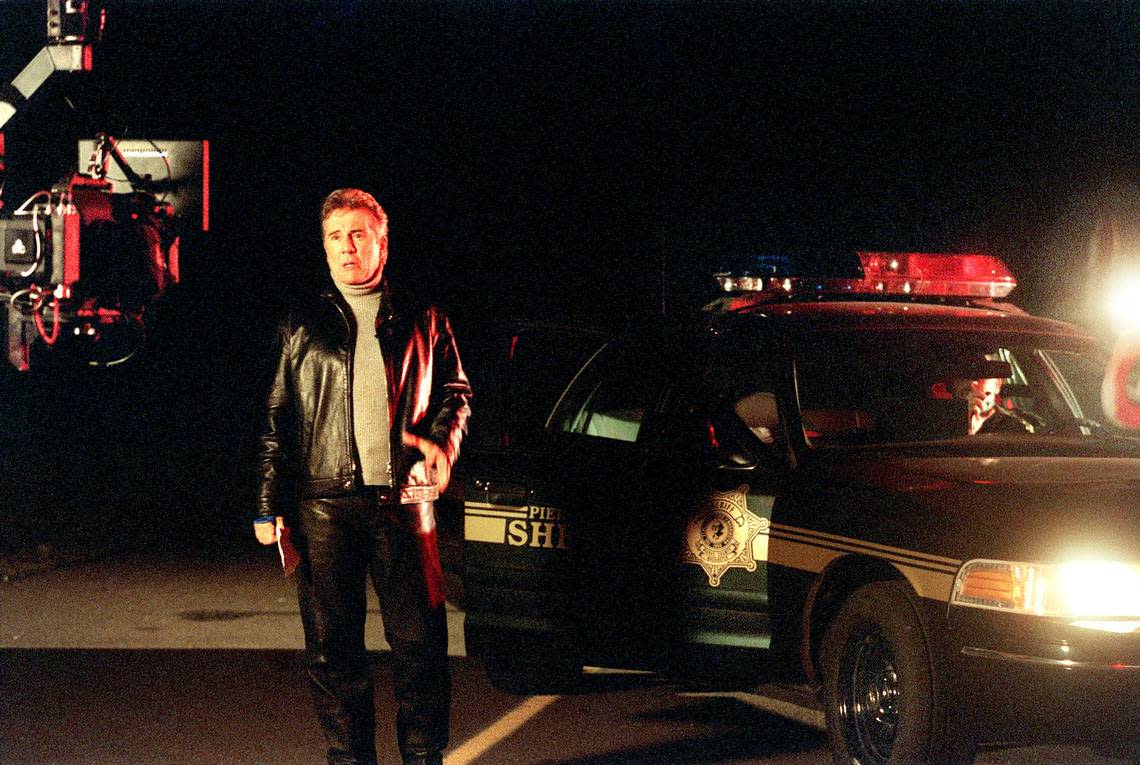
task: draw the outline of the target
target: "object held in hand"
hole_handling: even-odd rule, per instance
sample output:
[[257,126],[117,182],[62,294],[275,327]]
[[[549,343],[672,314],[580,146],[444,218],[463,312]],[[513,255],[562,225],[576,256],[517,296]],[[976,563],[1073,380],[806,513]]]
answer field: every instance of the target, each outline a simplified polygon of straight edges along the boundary
[[292,541],[290,528],[284,524],[283,519],[278,519],[277,526],[277,545],[285,577],[292,575],[300,562],[300,556]]

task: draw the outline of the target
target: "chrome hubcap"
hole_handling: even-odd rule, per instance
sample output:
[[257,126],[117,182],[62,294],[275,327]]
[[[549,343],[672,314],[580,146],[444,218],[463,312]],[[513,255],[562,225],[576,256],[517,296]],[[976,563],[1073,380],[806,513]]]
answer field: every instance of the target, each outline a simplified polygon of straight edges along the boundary
[[898,675],[890,646],[881,634],[872,632],[848,643],[844,656],[839,679],[841,700],[840,715],[849,751],[860,764],[869,765],[888,762],[898,728],[901,693]]

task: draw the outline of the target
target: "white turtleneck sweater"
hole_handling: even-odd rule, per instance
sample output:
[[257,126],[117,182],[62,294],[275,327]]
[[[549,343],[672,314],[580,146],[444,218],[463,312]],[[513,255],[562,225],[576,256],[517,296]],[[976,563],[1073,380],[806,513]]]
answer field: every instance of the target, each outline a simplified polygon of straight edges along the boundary
[[362,286],[342,284],[334,279],[334,283],[349,305],[356,327],[352,375],[352,404],[353,432],[364,485],[391,485],[390,462],[390,422],[384,359],[374,329],[382,295],[379,286]]

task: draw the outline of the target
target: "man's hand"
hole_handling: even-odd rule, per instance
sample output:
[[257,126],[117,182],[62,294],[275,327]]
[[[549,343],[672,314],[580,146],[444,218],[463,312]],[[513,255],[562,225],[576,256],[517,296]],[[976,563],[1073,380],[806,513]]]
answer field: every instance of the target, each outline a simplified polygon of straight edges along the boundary
[[444,451],[435,443],[431,440],[405,432],[402,435],[402,444],[413,447],[419,450],[425,457],[425,467],[434,468],[439,492],[443,493],[450,481],[450,464]]
[[276,516],[274,523],[262,522],[253,524],[255,535],[259,543],[263,545],[271,545],[277,542],[279,528],[284,524],[284,519],[280,516]]

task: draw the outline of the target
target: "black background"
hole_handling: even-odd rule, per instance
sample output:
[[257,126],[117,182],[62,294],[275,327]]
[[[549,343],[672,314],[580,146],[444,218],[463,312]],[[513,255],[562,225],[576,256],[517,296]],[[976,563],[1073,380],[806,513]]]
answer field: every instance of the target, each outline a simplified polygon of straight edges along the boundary
[[[6,212],[71,171],[77,139],[104,130],[120,138],[209,138],[213,157],[212,231],[183,253],[183,284],[167,297],[146,354],[120,369],[89,373],[43,359],[28,374],[0,371],[3,413],[0,547],[12,549],[46,538],[156,544],[248,535],[250,463],[266,331],[283,302],[324,277],[315,210],[331,188],[356,185],[373,191],[391,215],[391,274],[443,303],[464,335],[493,317],[516,316],[616,326],[632,313],[690,305],[706,291],[708,274],[736,256],[804,247],[981,248],[1007,259],[1020,281],[1014,298],[1036,312],[1082,320],[1087,244],[1097,223],[1127,207],[1137,188],[1137,78],[1140,6],[1132,2],[1066,3],[534,3],[196,2],[107,0],[107,28],[90,73],[54,77],[7,126]],[[0,80],[14,77],[44,42],[43,2],[9,0],[0,4]]]

